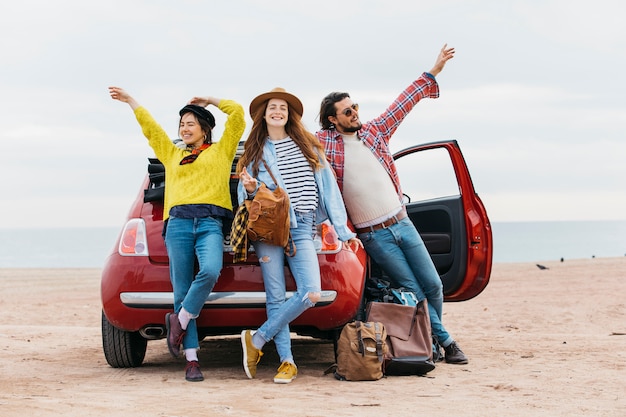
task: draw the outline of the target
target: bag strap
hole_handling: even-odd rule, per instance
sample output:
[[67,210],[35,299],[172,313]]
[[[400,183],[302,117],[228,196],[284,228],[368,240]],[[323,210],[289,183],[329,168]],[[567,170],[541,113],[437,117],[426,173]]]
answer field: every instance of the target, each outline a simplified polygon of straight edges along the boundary
[[[379,361],[383,363],[384,355],[383,349],[382,330],[379,322],[373,322],[374,327],[376,340],[376,351]],[[358,352],[363,356],[365,356],[365,348],[362,336],[361,331],[362,322],[358,320],[354,322],[357,334]]]
[[275,185],[278,186],[278,183],[269,167],[264,159],[262,160],[265,167],[274,182]]
[[379,323],[375,321],[374,326],[375,324],[376,345],[376,350],[379,361],[382,362],[383,360],[383,349],[382,332],[380,328],[379,327]]
[[356,332],[357,332],[358,352],[363,356],[365,356],[365,349],[363,341],[361,332],[361,328],[362,322],[360,321],[356,321],[355,324]]
[[[284,252],[287,256],[291,257],[295,256],[296,252],[296,248],[295,243],[294,243],[292,238],[291,231],[289,231],[289,237],[287,246],[284,248]],[[263,159],[262,161],[266,169],[270,175],[276,186],[278,187],[279,185],[277,181],[265,160]]]

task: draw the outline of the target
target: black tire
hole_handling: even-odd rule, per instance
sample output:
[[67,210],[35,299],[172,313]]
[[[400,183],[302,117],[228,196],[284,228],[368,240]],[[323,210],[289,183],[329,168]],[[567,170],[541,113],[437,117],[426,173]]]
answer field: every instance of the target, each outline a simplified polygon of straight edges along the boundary
[[104,355],[109,365],[114,368],[124,368],[137,367],[141,365],[145,357],[148,341],[137,332],[129,332],[121,330],[113,326],[102,312],[102,338]]

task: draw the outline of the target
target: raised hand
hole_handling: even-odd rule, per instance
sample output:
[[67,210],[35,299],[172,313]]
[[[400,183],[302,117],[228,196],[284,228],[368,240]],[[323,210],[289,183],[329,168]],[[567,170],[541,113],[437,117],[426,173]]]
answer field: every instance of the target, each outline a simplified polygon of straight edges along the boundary
[[120,101],[129,104],[133,110],[139,106],[136,100],[126,92],[123,88],[113,86],[109,86],[109,93],[112,99]]
[[441,50],[433,67],[430,72],[433,76],[437,76],[443,69],[447,61],[454,57],[455,49],[451,47],[449,49],[445,43]]

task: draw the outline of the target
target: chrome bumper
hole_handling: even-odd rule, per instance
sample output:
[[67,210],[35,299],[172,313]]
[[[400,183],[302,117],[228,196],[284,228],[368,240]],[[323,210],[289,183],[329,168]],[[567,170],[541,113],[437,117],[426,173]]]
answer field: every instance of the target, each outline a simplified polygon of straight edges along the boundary
[[[204,308],[265,308],[266,300],[266,292],[214,292],[209,295],[204,305]],[[172,292],[125,292],[120,294],[120,300],[127,307],[147,309],[169,309],[173,308],[173,301],[174,297]],[[315,307],[325,306],[330,304],[337,298],[337,292],[333,290],[321,291],[321,299],[316,303]],[[295,293],[289,290],[286,294],[286,299],[291,298]]]

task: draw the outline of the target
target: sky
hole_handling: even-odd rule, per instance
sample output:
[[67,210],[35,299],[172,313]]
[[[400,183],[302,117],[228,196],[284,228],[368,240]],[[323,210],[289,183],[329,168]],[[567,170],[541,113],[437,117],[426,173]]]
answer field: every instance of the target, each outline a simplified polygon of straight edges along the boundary
[[[122,86],[147,108],[173,138],[177,137],[178,111],[192,96],[209,95],[236,100],[246,108],[255,96],[281,85],[305,103],[304,122],[310,131],[318,130],[317,115],[322,97],[332,91],[347,91],[359,105],[362,121],[378,116],[412,80],[431,68],[443,44],[456,48],[456,54],[437,78],[441,91],[440,99],[420,101],[392,138],[392,151],[436,140],[457,139],[492,222],[626,219],[626,32],[621,1],[599,0],[591,3],[574,0],[446,0],[425,2],[412,0],[222,1],[109,0],[105,2],[24,0],[0,5],[0,191],[0,228],[121,227],[144,177],[148,158],[153,155],[128,105],[110,99],[107,86]],[[215,110],[217,121],[215,137],[219,137],[225,118]]]

